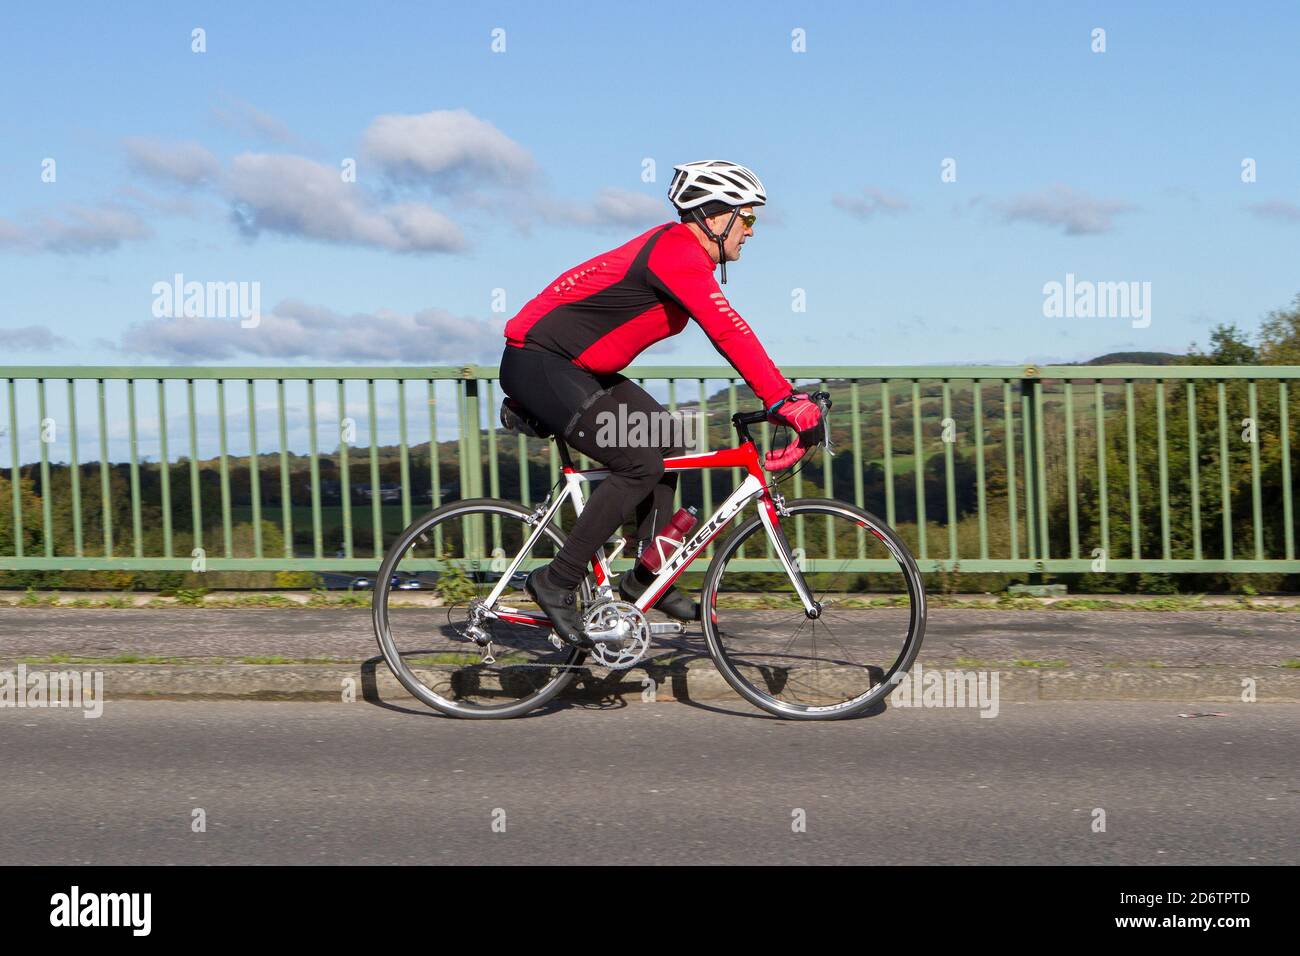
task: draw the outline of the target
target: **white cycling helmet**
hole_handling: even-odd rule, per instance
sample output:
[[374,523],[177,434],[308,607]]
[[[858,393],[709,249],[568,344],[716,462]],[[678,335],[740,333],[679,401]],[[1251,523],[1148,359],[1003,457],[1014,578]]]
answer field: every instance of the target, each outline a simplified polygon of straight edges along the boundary
[[[675,173],[668,190],[668,197],[679,212],[683,221],[693,219],[711,240],[717,242],[722,284],[726,283],[726,261],[724,244],[741,207],[763,205],[766,201],[765,189],[756,175],[749,168],[727,161],[709,160],[686,163],[674,167]],[[725,212],[729,209],[733,212],[730,219],[720,235],[713,233],[705,218]]]
[[713,215],[728,208],[749,205],[762,205],[766,203],[765,190],[760,180],[751,170],[739,164],[718,160],[685,163],[674,167],[675,173],[668,191],[669,199],[681,213],[707,206],[715,208],[704,210],[705,215]]

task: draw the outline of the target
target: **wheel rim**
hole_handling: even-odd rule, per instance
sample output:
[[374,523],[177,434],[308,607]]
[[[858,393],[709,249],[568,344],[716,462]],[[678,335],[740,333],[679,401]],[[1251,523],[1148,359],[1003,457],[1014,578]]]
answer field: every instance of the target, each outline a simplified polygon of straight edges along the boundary
[[[375,624],[381,650],[398,680],[419,700],[444,712],[465,716],[509,716],[535,708],[560,690],[581,662],[582,651],[566,646],[558,650],[550,641],[550,629],[485,618],[478,623],[491,641],[492,662],[469,632],[474,604],[485,600],[533,528],[524,521],[529,513],[504,505],[483,504],[440,511],[408,529],[391,548],[376,583]],[[537,613],[522,585],[528,569],[549,562],[564,540],[554,528],[547,528],[525,563],[508,584],[496,605]]]
[[841,504],[793,504],[781,526],[815,601],[822,605],[818,617],[808,617],[786,572],[774,563],[771,570],[745,562],[767,562],[767,539],[761,523],[753,519],[723,546],[706,583],[707,618],[704,629],[719,668],[735,689],[757,706],[786,716],[833,717],[857,713],[878,703],[915,658],[924,629],[924,592],[914,562],[888,529],[868,514]]

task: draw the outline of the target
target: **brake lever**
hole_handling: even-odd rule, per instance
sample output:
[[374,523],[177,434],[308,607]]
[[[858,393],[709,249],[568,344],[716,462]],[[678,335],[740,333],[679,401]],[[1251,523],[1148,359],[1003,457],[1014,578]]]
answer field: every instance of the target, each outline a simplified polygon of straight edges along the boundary
[[831,432],[829,424],[829,410],[833,404],[831,397],[828,392],[821,391],[814,394],[814,399],[821,410],[824,441],[821,443],[829,456],[834,456]]

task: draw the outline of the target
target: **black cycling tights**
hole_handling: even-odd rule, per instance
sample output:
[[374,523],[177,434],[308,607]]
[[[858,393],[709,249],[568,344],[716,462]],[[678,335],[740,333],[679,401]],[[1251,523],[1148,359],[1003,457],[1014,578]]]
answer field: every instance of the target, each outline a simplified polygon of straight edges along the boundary
[[[643,389],[620,374],[592,375],[556,354],[507,346],[501,362],[500,383],[504,393],[517,400],[571,447],[610,468],[610,477],[596,482],[585,507],[550,566],[551,582],[570,589],[577,586],[586,574],[592,556],[619,528],[634,510],[639,541],[648,541],[671,519],[677,473],[665,473],[663,458],[684,453],[684,448],[661,444],[630,447],[617,429],[598,428],[598,415],[611,412],[617,417],[633,413],[665,415],[666,410]],[[668,428],[647,429],[648,437],[671,438]]]

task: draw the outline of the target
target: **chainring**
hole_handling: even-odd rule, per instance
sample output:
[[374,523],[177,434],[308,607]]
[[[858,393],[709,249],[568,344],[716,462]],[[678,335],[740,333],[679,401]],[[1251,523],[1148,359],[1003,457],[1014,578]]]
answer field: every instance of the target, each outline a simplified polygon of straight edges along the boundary
[[628,669],[640,661],[649,649],[651,631],[644,615],[635,605],[622,601],[605,601],[594,605],[585,614],[583,620],[584,631],[596,644],[589,654],[594,663],[612,670]]

